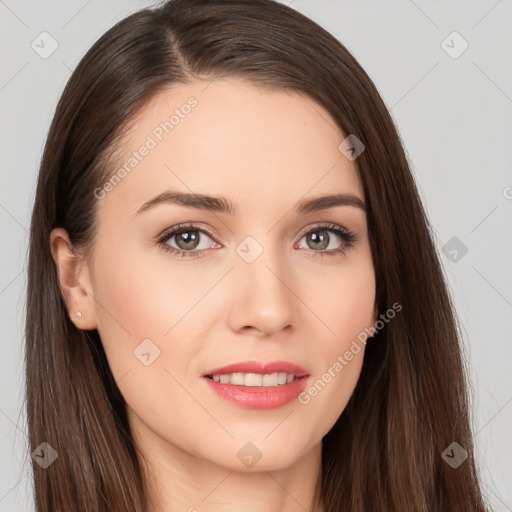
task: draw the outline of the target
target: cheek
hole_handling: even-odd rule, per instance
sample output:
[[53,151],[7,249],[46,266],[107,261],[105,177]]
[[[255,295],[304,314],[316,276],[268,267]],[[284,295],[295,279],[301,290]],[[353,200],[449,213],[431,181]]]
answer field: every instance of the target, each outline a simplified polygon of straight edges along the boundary
[[[330,358],[346,350],[353,339],[366,329],[374,325],[374,312],[376,285],[373,265],[369,249],[345,258],[334,271],[332,267],[308,274],[314,276],[304,284],[303,293],[311,302],[311,308],[323,323],[322,352]],[[308,291],[306,296],[306,290],[314,290],[314,292]]]
[[374,326],[375,279],[373,266],[368,252],[368,257],[355,260],[344,266],[340,265],[339,272],[331,273],[329,281],[321,280],[329,283],[324,293],[315,293],[316,300],[315,305],[323,324],[315,328],[315,332],[324,332],[323,336],[317,334],[314,350],[318,365],[315,373],[304,393],[299,398],[299,402],[309,409],[311,417],[322,418],[318,423],[318,428],[325,433],[332,427],[348,403],[359,378],[363,362],[367,329]]
[[[177,289],[184,289],[179,282],[168,279],[172,286],[166,286],[162,281],[164,271],[146,263],[133,251],[103,251],[95,263],[93,292],[95,297],[96,314],[98,321],[98,330],[114,376],[119,378],[136,364],[141,364],[134,353],[143,342],[141,349],[148,349],[152,358],[160,351],[159,355],[163,355],[163,344],[164,334],[168,332],[176,322],[176,316],[183,308],[184,297],[182,293],[177,293]],[[148,338],[155,346],[147,342]]]
[[192,290],[180,281],[179,272],[170,275],[169,269],[160,269],[132,255],[128,257],[110,252],[108,258],[98,262],[95,272],[95,285],[96,309],[99,322],[98,330],[112,374],[128,406],[141,418],[155,422],[169,430],[167,415],[171,409],[190,411],[194,404],[189,395],[180,384],[183,379],[182,370],[188,368],[193,346],[190,342],[193,333],[185,327],[190,327],[186,313],[197,300]]
[[366,338],[368,334],[368,329],[374,326],[375,321],[374,312],[376,285],[373,266],[370,260],[366,260],[359,265],[348,270],[338,282],[338,288],[337,293],[331,293],[331,299],[335,305],[331,309],[331,315],[332,329],[336,334],[332,343],[327,343],[323,347],[328,358],[325,363],[332,373],[332,366],[342,358],[343,371],[336,365],[339,374],[344,373],[344,379],[356,381],[361,370]]
[[[195,355],[200,352],[202,344],[208,335],[202,322],[197,321],[198,316],[202,318],[208,317],[208,300],[201,300],[218,278],[194,272],[189,268],[186,272],[176,264],[173,269],[165,257],[154,258],[154,252],[144,252],[136,247],[115,251],[103,250],[96,261],[94,275],[94,289],[96,310],[99,324],[98,329],[111,371],[128,403],[151,408],[156,404],[168,404],[190,399],[179,384],[186,377]],[[148,401],[148,392],[153,397]]]
[[313,434],[322,437],[331,429],[345,409],[356,387],[361,371],[364,354],[364,346],[357,354],[353,355],[351,360],[342,362],[337,359],[338,354],[332,356],[332,361],[323,369],[323,373],[314,376],[305,390],[298,398],[298,402],[304,407],[305,415],[305,421],[311,422],[310,429]]

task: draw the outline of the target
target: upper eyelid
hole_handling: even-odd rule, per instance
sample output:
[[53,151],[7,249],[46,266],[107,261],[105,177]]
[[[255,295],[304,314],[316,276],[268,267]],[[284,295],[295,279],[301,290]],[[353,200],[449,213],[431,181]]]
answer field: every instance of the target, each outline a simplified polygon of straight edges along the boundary
[[216,237],[216,235],[208,229],[204,227],[197,225],[187,224],[182,225],[178,225],[170,228],[165,229],[161,234],[157,236],[157,240],[166,240],[179,233],[183,231],[190,230],[194,230],[199,231],[204,233],[210,237]]

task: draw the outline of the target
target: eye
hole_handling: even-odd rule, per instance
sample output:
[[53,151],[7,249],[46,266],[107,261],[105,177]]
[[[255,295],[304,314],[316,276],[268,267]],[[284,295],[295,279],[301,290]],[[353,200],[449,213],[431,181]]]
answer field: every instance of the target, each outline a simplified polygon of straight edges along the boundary
[[[305,233],[301,240],[305,238],[307,243],[314,253],[313,256],[321,255],[320,256],[341,254],[345,254],[347,249],[352,247],[357,238],[355,234],[337,225],[329,223],[325,223],[316,226]],[[336,239],[341,239],[342,244],[336,243]],[[328,234],[334,232],[334,236]]]
[[[157,241],[158,245],[168,252],[186,258],[196,258],[204,256],[205,249],[211,248],[213,243],[206,243],[201,248],[201,239],[204,235],[212,240],[213,235],[206,229],[193,224],[176,226],[166,231]],[[307,244],[312,248],[313,256],[321,255],[320,256],[340,254],[345,254],[347,249],[352,246],[357,239],[355,234],[335,224],[328,223],[324,223],[314,227],[302,235],[301,240],[306,238]],[[169,243],[173,238],[177,248]],[[213,241],[217,248],[222,246]]]
[[[202,253],[204,249],[208,249],[212,244],[200,247],[201,235],[206,235],[210,240],[213,235],[203,228],[200,228],[192,224],[177,226],[165,232],[157,243],[165,250],[174,254],[192,258],[203,257]],[[175,243],[178,247],[169,246],[169,240],[176,238]]]

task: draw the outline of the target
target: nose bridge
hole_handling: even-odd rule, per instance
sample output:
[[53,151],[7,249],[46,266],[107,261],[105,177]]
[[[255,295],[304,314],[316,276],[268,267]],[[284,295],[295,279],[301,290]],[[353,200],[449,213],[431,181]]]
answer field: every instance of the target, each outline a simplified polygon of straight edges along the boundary
[[251,326],[267,332],[285,327],[292,321],[293,299],[293,283],[290,283],[290,272],[286,272],[287,264],[282,253],[271,242],[272,236],[266,236],[263,243],[252,236],[247,236],[236,248],[236,255],[234,263],[234,277],[236,284],[236,292],[234,298],[234,309],[236,313],[237,323],[241,320],[247,326]]

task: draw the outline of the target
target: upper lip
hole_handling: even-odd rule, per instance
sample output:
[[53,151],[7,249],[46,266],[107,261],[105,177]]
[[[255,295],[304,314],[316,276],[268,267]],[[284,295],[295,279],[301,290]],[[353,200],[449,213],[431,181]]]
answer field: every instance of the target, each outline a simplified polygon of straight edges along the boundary
[[299,377],[309,375],[307,371],[302,367],[290,362],[284,361],[271,361],[267,362],[259,361],[242,361],[225,366],[215,368],[207,372],[203,375],[204,377],[212,375],[222,375],[236,373],[249,373],[264,374],[281,373],[293,374]]

